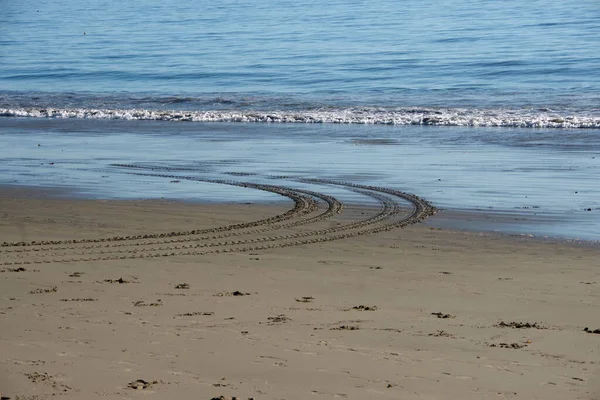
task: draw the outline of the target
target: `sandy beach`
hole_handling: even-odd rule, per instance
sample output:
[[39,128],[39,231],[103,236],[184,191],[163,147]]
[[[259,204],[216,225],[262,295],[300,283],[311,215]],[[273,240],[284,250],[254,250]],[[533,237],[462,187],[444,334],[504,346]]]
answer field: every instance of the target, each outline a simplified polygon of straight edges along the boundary
[[370,192],[381,201],[381,207],[368,207],[317,199],[305,193],[280,204],[199,204],[168,201],[58,199],[43,191],[5,187],[0,196],[0,330],[0,391],[4,399],[176,398],[301,399],[600,399],[600,333],[600,259],[600,248],[589,243],[573,243],[497,234],[461,232],[419,224],[402,224],[411,207],[391,200],[395,193]]
[[534,1],[287,1],[91,1],[1,1],[0,35],[0,400],[379,400],[600,400],[600,73],[600,9],[598,0]]

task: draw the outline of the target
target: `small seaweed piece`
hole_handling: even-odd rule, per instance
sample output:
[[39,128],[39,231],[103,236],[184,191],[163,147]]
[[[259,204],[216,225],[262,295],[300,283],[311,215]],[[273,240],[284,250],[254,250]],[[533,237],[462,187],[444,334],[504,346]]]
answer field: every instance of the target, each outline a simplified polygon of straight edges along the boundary
[[281,314],[274,317],[268,317],[269,324],[270,323],[283,323],[287,322],[291,320],[290,318],[282,314]]
[[495,326],[500,327],[504,327],[516,329],[528,329],[532,328],[537,329],[546,329],[548,328],[542,326],[536,322],[532,323],[526,322],[513,322],[507,323],[503,321],[502,321]]
[[353,325],[342,325],[338,327],[331,328],[331,330],[348,330],[352,331],[361,329],[357,326]]
[[371,306],[360,305],[352,307],[352,309],[362,311],[373,311],[377,310],[377,306]]
[[302,296],[304,297],[296,298],[295,300],[296,302],[307,303],[312,302],[314,299],[314,297],[310,296]]
[[209,316],[214,315],[214,312],[187,312],[189,313],[184,313],[178,314],[176,315],[182,317],[185,316]]
[[150,382],[140,379],[128,383],[128,385],[127,386],[132,389],[140,390],[142,389],[146,389],[150,387],[154,384],[158,384],[158,381],[154,381]]
[[455,318],[454,317],[454,316],[450,314],[446,314],[439,312],[433,312],[435,313],[431,313],[431,315],[434,315],[441,319]]
[[584,331],[588,333],[596,334],[600,334],[600,329],[591,330],[587,327],[583,329],[585,330]]
[[492,344],[488,347],[496,347],[512,349],[519,349],[523,348],[527,346],[527,344],[511,343],[501,343],[497,344]]
[[453,337],[453,335],[449,333],[444,331],[445,330],[438,330],[438,331],[434,333],[431,333],[427,336],[438,337]]
[[30,291],[30,294],[38,294],[49,293],[53,293],[57,292],[57,286],[53,286],[52,288],[46,289],[37,289]]
[[156,302],[150,303],[146,303],[142,300],[140,300],[133,302],[133,306],[138,307],[153,307],[162,306],[162,300],[158,299]]
[[104,282],[109,283],[117,283],[122,284],[131,283],[130,281],[124,280],[121,276],[121,278],[115,280],[111,279],[105,279]]

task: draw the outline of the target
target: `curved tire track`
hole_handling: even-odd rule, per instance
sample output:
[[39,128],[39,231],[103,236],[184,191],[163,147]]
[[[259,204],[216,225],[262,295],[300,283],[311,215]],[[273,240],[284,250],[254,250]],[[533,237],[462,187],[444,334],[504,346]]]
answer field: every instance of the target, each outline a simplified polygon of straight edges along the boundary
[[[6,261],[1,265],[15,265],[99,261],[177,256],[188,256],[251,251],[305,245],[343,239],[392,230],[421,221],[434,213],[435,209],[425,200],[411,194],[392,189],[319,179],[295,179],[302,183],[339,186],[375,199],[380,203],[380,211],[363,219],[333,227],[271,236],[260,236],[266,233],[313,224],[335,216],[342,212],[343,204],[332,196],[319,192],[276,185],[268,185],[257,183],[206,179],[197,177],[137,172],[129,172],[137,175],[231,185],[262,190],[288,197],[294,201],[294,207],[282,214],[256,221],[197,230],[92,239],[77,239],[73,240],[3,243],[0,247],[0,254],[13,255],[26,259]],[[125,164],[113,165],[122,168],[170,171],[167,167],[156,168]],[[400,201],[406,201],[412,205],[412,212],[402,215]],[[236,236],[250,236],[250,238],[237,240],[215,241]],[[325,210],[313,215],[319,209],[318,204],[326,204]],[[268,177],[272,179],[280,179],[285,177]],[[175,171],[188,170],[175,168]]]

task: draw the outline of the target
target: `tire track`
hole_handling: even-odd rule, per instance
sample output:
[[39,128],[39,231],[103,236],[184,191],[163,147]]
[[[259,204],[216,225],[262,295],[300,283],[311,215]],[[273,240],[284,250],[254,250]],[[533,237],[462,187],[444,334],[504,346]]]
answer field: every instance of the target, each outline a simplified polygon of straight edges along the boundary
[[[373,198],[380,203],[379,211],[374,214],[360,220],[332,227],[292,233],[264,236],[270,233],[312,224],[334,217],[343,211],[343,204],[332,196],[319,192],[276,185],[268,185],[256,183],[205,179],[199,177],[129,172],[136,175],[233,185],[267,191],[291,198],[295,204],[293,208],[282,214],[257,221],[198,230],[94,239],[79,239],[63,241],[28,242],[3,243],[0,254],[21,253],[13,255],[25,259],[6,261],[1,265],[18,265],[116,260],[176,256],[198,256],[213,254],[252,251],[313,244],[387,231],[421,221],[434,213],[435,209],[426,201],[414,195],[392,189],[319,179],[295,179],[301,183],[343,187],[351,191]],[[402,216],[400,200],[411,204],[412,211]],[[114,166],[141,170],[155,168],[124,164]],[[238,240],[214,241],[237,236],[251,236]],[[326,205],[325,210],[313,215],[319,208],[318,203]],[[165,166],[161,171],[170,171]],[[268,177],[275,180],[282,177]]]
[[[245,223],[235,224],[211,228],[185,231],[179,231],[127,236],[115,236],[106,238],[90,239],[82,239],[51,241],[9,242],[4,242],[0,244],[0,248],[7,247],[20,247],[51,245],[89,243],[110,242],[156,238],[172,237],[203,234],[240,229],[267,224],[290,219],[298,215],[311,212],[316,209],[316,204],[313,199],[307,196],[299,195],[297,191],[293,189],[280,186],[255,184],[246,182],[223,181],[211,180],[201,180],[208,183],[216,183],[244,187],[253,188],[270,192],[290,198],[294,203],[294,207],[282,214],[256,221]],[[158,176],[162,175],[144,174],[137,175]],[[171,179],[176,176],[170,175]]]
[[[144,238],[140,239],[137,237],[126,237],[124,241],[130,243],[114,243],[86,246],[69,246],[55,247],[59,245],[50,245],[51,247],[30,247],[40,245],[34,241],[27,244],[18,243],[14,246],[26,246],[28,247],[5,250],[0,250],[0,252],[9,253],[21,253],[43,251],[56,251],[73,250],[126,247],[133,246],[141,246],[209,240],[238,236],[242,235],[263,233],[275,229],[285,229],[316,222],[333,216],[341,212],[343,207],[342,203],[334,197],[324,194],[307,190],[295,189],[295,192],[314,197],[324,202],[327,206],[325,210],[319,214],[315,216],[299,219],[295,221],[286,223],[268,220],[262,220],[244,224],[238,224],[234,227],[231,225],[224,228],[211,228],[210,231],[216,230],[220,231],[225,230],[230,232],[217,235],[207,236],[197,236],[199,231],[190,231],[195,233],[191,233],[187,235],[182,234],[177,236],[195,236],[193,237],[178,239],[167,239],[159,241],[148,241]],[[154,174],[142,174],[145,176],[151,176],[171,178],[175,177],[186,180],[199,180],[199,178],[179,176],[169,176]],[[316,201],[309,199],[315,206],[309,207],[293,215],[309,214],[316,210]],[[264,228],[247,230],[249,226],[265,226]],[[117,238],[109,238],[106,241],[110,242]],[[284,221],[284,218],[278,218],[278,221]],[[96,238],[91,240],[96,243]],[[154,235],[143,235],[146,236],[156,236]],[[141,175],[137,173],[134,175]]]
[[[170,242],[182,242],[233,236],[243,234],[263,232],[274,228],[268,225],[278,224],[276,228],[286,228],[309,223],[328,218],[342,211],[343,204],[333,197],[328,195],[311,191],[288,188],[280,185],[269,185],[245,182],[203,179],[195,177],[185,177],[170,175],[147,174],[135,173],[137,175],[184,179],[259,189],[288,197],[295,202],[294,208],[283,214],[261,220],[212,228],[185,231],[126,236],[119,236],[95,239],[81,239],[57,241],[42,241],[3,243],[0,249],[0,254],[25,253],[36,256],[48,251],[52,252],[74,250],[93,250],[104,247],[147,246],[153,244],[164,244],[170,241],[166,240],[147,242],[148,238],[166,238],[180,236],[190,236],[213,232],[229,232],[221,235],[205,236],[188,239],[174,239]],[[323,212],[316,216],[285,224],[283,222],[300,216],[309,215],[318,209],[318,199],[326,204],[327,208]],[[266,225],[266,228],[237,233],[233,231]],[[3,261],[0,265],[19,265],[20,262]],[[102,243],[98,245],[81,246],[82,243]],[[71,255],[80,255],[89,254],[89,252],[73,254]],[[111,253],[101,251],[100,254]],[[68,243],[72,246],[63,246]],[[109,242],[108,244],[100,242]]]
[[[386,197],[371,193],[363,192],[366,194],[379,200],[382,206],[380,211],[367,219],[337,227],[293,234],[274,236],[270,236],[243,240],[209,243],[200,243],[200,244],[163,247],[155,247],[150,250],[154,251],[183,250],[190,249],[207,248],[227,246],[236,246],[257,243],[261,243],[303,238],[318,235],[323,235],[359,228],[373,224],[389,217],[398,212],[398,205],[389,201]],[[138,253],[146,250],[130,249],[124,249],[120,247],[145,246],[160,244],[169,244],[167,243],[152,242],[150,243],[145,242],[126,245],[122,244],[119,248],[108,251],[99,251],[101,255],[127,252],[128,253]],[[230,235],[253,235],[271,230],[281,228],[279,227],[273,227],[265,229],[233,233]],[[180,241],[193,242],[201,241],[203,239],[217,239],[225,237],[223,234],[218,236],[183,239]],[[296,223],[292,223],[282,226],[286,228],[307,224],[309,220],[303,220]],[[71,247],[70,249],[76,250],[89,249],[89,247]],[[73,253],[74,256],[82,256],[90,253],[88,252],[83,252],[79,253]],[[310,219],[311,220],[324,219],[321,215]],[[52,251],[63,250],[54,248]]]

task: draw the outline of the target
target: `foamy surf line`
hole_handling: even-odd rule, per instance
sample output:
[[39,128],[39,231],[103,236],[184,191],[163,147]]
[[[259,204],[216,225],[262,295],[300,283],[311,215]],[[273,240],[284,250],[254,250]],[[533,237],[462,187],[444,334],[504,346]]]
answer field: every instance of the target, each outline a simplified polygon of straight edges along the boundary
[[52,118],[57,119],[104,119],[188,122],[281,123],[347,124],[416,125],[481,127],[544,128],[600,129],[600,116],[586,114],[582,115],[576,114],[565,115],[549,111],[461,109],[431,109],[417,108],[383,109],[362,107],[358,108],[299,111],[173,111],[134,109],[101,109],[67,108],[0,108],[0,117]]

